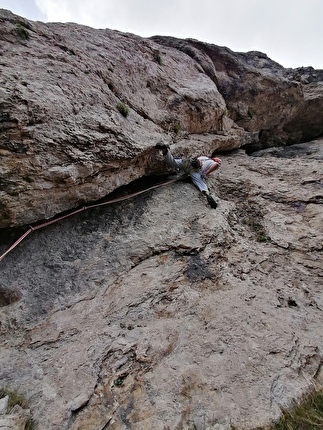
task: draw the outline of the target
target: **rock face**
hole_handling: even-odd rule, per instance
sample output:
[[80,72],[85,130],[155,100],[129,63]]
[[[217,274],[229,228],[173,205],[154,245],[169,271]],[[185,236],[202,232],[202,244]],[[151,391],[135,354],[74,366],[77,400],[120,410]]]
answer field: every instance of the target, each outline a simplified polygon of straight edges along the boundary
[[259,139],[252,142],[252,146],[258,148],[280,144],[288,144],[295,143],[318,136],[323,132],[322,118],[320,118],[322,109],[323,71],[311,68],[285,69],[267,57],[264,53],[253,51],[246,53],[236,53],[226,48],[215,46],[192,40],[182,40],[166,37],[154,37],[153,40],[167,46],[172,46],[188,55],[201,65],[203,70],[212,80],[225,100],[228,116],[246,131],[254,132]]
[[28,395],[33,416],[40,428],[61,429],[177,429],[206,428],[229,429],[232,424],[240,429],[260,428],[279,418],[280,410],[299,397],[317,381],[323,382],[321,369],[323,345],[322,250],[323,237],[322,188],[322,140],[249,156],[242,150],[222,156],[222,169],[207,182],[221,199],[217,210],[210,209],[204,199],[190,183],[181,181],[114,205],[85,212],[33,233],[1,262],[1,289],[7,292],[7,299],[1,309],[1,382]]
[[101,198],[120,186],[159,170],[150,149],[158,140],[175,141],[178,149],[185,155],[224,151],[246,145],[257,150],[275,144],[296,143],[323,134],[323,72],[308,68],[293,70],[285,69],[259,52],[239,54],[230,50],[192,40],[182,40],[165,37],[144,38],[109,30],[97,30],[74,24],[32,22],[2,10],[0,14],[1,31],[0,154],[0,228],[27,224],[54,216],[58,213]]
[[[161,37],[146,39],[107,30],[96,30],[72,24],[47,24],[30,22],[2,10],[1,15],[1,95],[1,227],[17,226],[53,216],[57,213],[100,198],[119,187],[144,176],[146,184],[164,170],[162,159],[151,146],[160,139],[170,142],[174,152],[183,155],[221,151],[222,167],[208,178],[208,186],[220,198],[217,210],[210,209],[202,195],[189,182],[181,180],[111,205],[91,209],[31,233],[0,262],[0,384],[19,392],[29,399],[30,412],[39,429],[64,430],[132,429],[136,430],[211,429],[254,429],[264,427],[278,419],[282,410],[318,382],[323,384],[322,365],[323,338],[322,255],[323,232],[322,189],[323,139],[272,148],[273,142],[295,142],[322,134],[322,72],[309,69],[286,70],[259,53],[238,54],[216,46]],[[4,252],[26,229],[1,229],[0,253]]]

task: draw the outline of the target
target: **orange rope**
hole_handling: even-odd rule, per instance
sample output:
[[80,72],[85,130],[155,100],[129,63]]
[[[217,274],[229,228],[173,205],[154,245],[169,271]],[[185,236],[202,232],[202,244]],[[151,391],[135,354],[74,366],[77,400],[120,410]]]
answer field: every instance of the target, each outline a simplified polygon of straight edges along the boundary
[[3,253],[0,257],[1,262],[5,256],[9,253],[25,239],[25,237],[29,235],[32,231],[37,230],[55,223],[72,216],[85,210],[104,206],[109,205],[113,203],[123,201],[139,195],[162,186],[164,186],[177,181],[182,178],[180,176],[160,184],[155,185],[146,189],[130,194],[110,200],[106,202],[96,204],[83,207],[72,212],[66,215],[60,217],[29,228],[26,232],[11,245],[7,251]]

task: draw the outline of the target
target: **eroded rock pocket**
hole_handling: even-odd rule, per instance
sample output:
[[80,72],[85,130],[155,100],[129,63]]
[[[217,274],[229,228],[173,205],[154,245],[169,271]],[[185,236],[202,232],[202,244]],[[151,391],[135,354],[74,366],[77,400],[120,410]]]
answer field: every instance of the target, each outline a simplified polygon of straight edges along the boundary
[[22,296],[22,295],[19,291],[15,290],[8,291],[0,287],[0,307],[8,306],[9,305],[20,300]]

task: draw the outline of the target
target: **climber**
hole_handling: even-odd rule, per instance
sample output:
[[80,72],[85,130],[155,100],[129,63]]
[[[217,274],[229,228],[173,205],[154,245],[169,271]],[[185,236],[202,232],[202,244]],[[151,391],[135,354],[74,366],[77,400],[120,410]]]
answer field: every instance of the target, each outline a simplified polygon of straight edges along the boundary
[[175,158],[172,154],[168,146],[162,142],[160,142],[155,145],[156,150],[161,150],[166,164],[190,176],[191,179],[194,184],[206,197],[208,202],[212,208],[216,208],[217,204],[216,199],[211,195],[205,182],[205,178],[211,173],[218,168],[221,164],[221,159],[214,157],[215,158],[210,158],[206,156],[195,157],[186,160],[182,158]]

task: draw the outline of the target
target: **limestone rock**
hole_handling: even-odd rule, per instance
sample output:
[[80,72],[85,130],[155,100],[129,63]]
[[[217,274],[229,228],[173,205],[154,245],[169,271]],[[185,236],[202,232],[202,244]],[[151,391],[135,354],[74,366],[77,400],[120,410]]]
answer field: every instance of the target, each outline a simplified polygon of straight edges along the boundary
[[0,415],[4,415],[6,413],[8,405],[9,397],[8,395],[0,399]]
[[0,228],[29,224],[102,198],[117,188],[143,176],[160,172],[161,166],[151,149],[158,140],[163,139],[187,156],[193,152],[210,155],[214,151],[227,151],[247,145],[255,150],[278,143],[294,143],[319,136],[323,131],[322,72],[309,68],[292,70],[284,68],[259,52],[240,54],[221,47],[192,40],[182,40],[165,37],[142,38],[136,35],[103,29],[99,30],[75,24],[45,23],[29,21],[2,9],[0,15],[1,68],[0,119]]
[[[323,214],[322,209],[323,139],[301,142],[322,135],[322,72],[309,68],[285,69],[258,51],[244,54],[192,40],[182,40],[160,36],[149,39],[106,29],[101,31],[74,24],[32,22],[1,10],[0,171],[0,255],[27,230],[25,225],[98,200],[111,192],[124,200],[84,211],[28,234],[0,263],[0,340],[1,384],[21,392],[29,401],[32,416],[38,428],[55,430],[112,429],[156,430],[202,428],[227,430],[234,426],[243,430],[263,427],[278,419],[283,409],[322,379],[322,275]],[[209,190],[218,197],[218,208],[211,210],[205,198],[186,180],[175,180],[166,186],[154,187],[165,170],[161,156],[152,148],[159,139],[169,143],[175,155],[221,154],[222,166],[208,178]],[[138,191],[137,195],[127,199],[128,194]]]
[[227,48],[216,46],[190,39],[183,40],[165,36],[157,36],[152,39],[165,46],[171,46],[183,52],[195,60],[200,65],[202,70],[212,79],[226,102],[226,114],[245,130],[259,133],[259,141],[255,140],[251,142],[253,149],[287,143],[296,143],[322,135],[323,129],[322,121],[323,101],[322,97],[323,85],[323,70],[316,70],[311,67],[294,69],[286,69],[277,63],[268,58],[266,54],[256,51],[244,53],[236,53]]
[[[18,386],[29,399],[32,414],[39,428],[66,430],[109,428],[117,429],[172,429],[207,428],[228,429],[232,426],[246,430],[263,427],[278,419],[282,410],[314,385],[322,373],[323,334],[322,329],[322,246],[323,240],[322,183],[323,139],[309,143],[265,150],[249,155],[242,149],[221,156],[222,167],[207,179],[210,189],[220,198],[217,210],[210,209],[205,200],[189,182],[180,181],[116,204],[81,213],[30,235],[1,262],[1,290],[15,291],[15,301],[7,300],[1,308],[1,380],[7,385]],[[2,249],[12,241],[13,230],[9,230]]]
[[4,414],[0,413],[0,428],[3,430],[25,430],[27,424],[30,419],[30,411],[23,408],[16,404],[8,414]]

